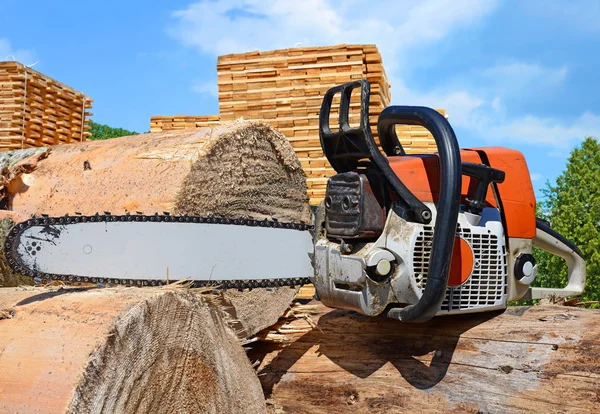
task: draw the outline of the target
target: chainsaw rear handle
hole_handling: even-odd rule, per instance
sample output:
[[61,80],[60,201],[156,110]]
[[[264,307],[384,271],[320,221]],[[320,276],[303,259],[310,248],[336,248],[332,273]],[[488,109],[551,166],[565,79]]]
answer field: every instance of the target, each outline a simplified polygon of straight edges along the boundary
[[446,294],[449,272],[455,237],[459,210],[462,179],[462,172],[460,150],[454,131],[444,116],[431,108],[412,106],[390,106],[382,111],[378,120],[378,131],[384,132],[380,139],[390,136],[390,131],[395,131],[394,127],[398,124],[422,126],[429,130],[436,142],[439,156],[440,170],[440,186],[436,220],[428,271],[426,286],[421,297],[417,303],[403,308],[392,308],[388,313],[389,317],[403,321],[422,322],[431,319],[440,309]]
[[584,290],[586,278],[586,263],[581,252],[576,245],[554,230],[539,218],[536,222],[536,235],[532,242],[534,246],[564,259],[567,265],[568,271],[568,283],[566,287],[562,288],[551,288],[531,287],[527,296],[531,299],[540,299],[552,295],[568,296],[581,294]]

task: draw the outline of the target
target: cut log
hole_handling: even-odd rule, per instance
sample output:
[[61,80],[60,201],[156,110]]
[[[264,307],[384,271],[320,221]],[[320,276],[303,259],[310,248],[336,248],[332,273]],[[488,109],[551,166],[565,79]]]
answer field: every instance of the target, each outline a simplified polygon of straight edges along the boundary
[[262,413],[266,408],[260,384],[238,339],[228,325],[228,316],[217,305],[207,303],[211,296],[196,294],[187,289],[151,288],[77,288],[57,289],[37,288],[0,288],[0,412],[55,413],[130,413],[137,412],[218,413]]
[[[36,154],[24,159],[17,154],[13,155],[4,175],[5,206],[20,217],[44,214],[55,216],[78,213],[86,215],[108,212],[119,214],[142,212],[148,214],[167,212],[174,214],[205,215],[211,214],[228,218],[276,219],[285,221],[310,223],[305,175],[287,139],[268,125],[254,122],[233,122],[211,128],[152,133],[116,139],[53,147],[49,153]],[[248,336],[276,322],[293,298],[295,291],[287,287],[270,291],[256,290],[242,294],[223,292],[223,304],[232,311],[241,324],[239,328],[242,336]],[[276,274],[265,274],[265,278],[278,278]]]
[[291,147],[283,135],[263,123],[237,122],[212,128],[154,133],[52,148],[49,156],[37,163],[29,178],[31,185],[16,187],[10,192],[8,202],[10,209],[31,215],[42,213],[57,215],[79,212],[85,214],[108,211],[118,215],[128,212],[191,214],[202,215],[210,213],[224,217],[276,218],[282,221],[310,221],[305,176]]
[[314,301],[309,309],[297,308],[290,318],[259,334],[264,342],[255,344],[249,356],[260,361],[259,375],[267,398],[275,412],[314,413],[376,412],[381,413],[427,412],[505,413],[510,412],[600,412],[600,311],[558,306],[512,307],[505,311],[436,318],[425,324],[409,324],[387,319],[363,316],[347,311],[330,309]]

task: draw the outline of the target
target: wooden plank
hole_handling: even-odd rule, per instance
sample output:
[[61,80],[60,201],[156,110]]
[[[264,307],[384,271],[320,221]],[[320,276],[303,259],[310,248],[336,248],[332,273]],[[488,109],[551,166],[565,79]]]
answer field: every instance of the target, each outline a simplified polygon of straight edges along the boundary
[[[332,86],[353,80],[366,78],[371,82],[370,123],[375,134],[378,113],[390,103],[390,89],[380,55],[375,45],[338,45],[329,47],[296,48],[220,56],[217,63],[220,114],[217,122],[227,122],[241,117],[265,121],[281,131],[290,141],[308,177],[308,194],[313,204],[324,195],[327,178],[334,173],[323,154],[318,137],[318,117],[323,95]],[[154,131],[207,126],[206,120],[196,117],[173,116],[169,117],[152,117],[150,130]],[[424,129],[410,129],[397,132],[408,152],[421,152],[435,147],[427,143],[434,140]],[[351,101],[351,109],[357,112],[360,102],[359,96],[354,96]],[[334,100],[331,122],[336,123],[335,110],[340,100]]]

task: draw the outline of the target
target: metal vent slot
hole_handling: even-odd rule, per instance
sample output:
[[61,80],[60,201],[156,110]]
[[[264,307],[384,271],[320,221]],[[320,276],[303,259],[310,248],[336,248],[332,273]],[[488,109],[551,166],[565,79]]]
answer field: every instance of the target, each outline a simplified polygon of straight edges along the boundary
[[[466,283],[456,287],[448,287],[446,295],[442,305],[441,311],[456,311],[495,306],[502,301],[506,291],[506,280],[507,268],[505,247],[499,243],[498,235],[490,233],[487,229],[482,227],[470,228],[462,228],[458,226],[458,232],[471,246],[474,256],[474,269]],[[413,266],[414,274],[417,284],[422,291],[426,287],[428,266],[433,237],[433,228],[426,225],[416,238],[413,259]]]

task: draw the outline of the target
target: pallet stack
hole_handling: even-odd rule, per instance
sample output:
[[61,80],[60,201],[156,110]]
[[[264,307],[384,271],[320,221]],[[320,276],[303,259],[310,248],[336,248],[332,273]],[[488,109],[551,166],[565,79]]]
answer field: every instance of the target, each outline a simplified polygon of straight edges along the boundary
[[[294,48],[272,51],[225,55],[218,58],[217,65],[220,115],[205,117],[189,116],[151,117],[151,131],[210,126],[219,122],[240,118],[265,121],[280,130],[290,141],[307,175],[308,193],[312,204],[319,203],[325,194],[327,179],[334,173],[321,149],[318,130],[320,106],[325,92],[333,86],[360,79],[370,80],[371,90],[369,117],[372,130],[376,136],[378,114],[390,103],[390,88],[379,51],[375,45],[337,45],[339,46]],[[435,144],[431,136],[423,128],[398,126],[398,135],[408,152],[435,152]],[[360,112],[360,94],[352,95],[350,123],[357,125]],[[338,97],[334,102],[330,121],[332,126],[337,124]]]
[[86,111],[92,107],[92,100],[84,94],[69,87],[47,76],[17,62],[0,62],[0,151],[60,144],[85,141],[89,134],[89,118],[92,114]]

